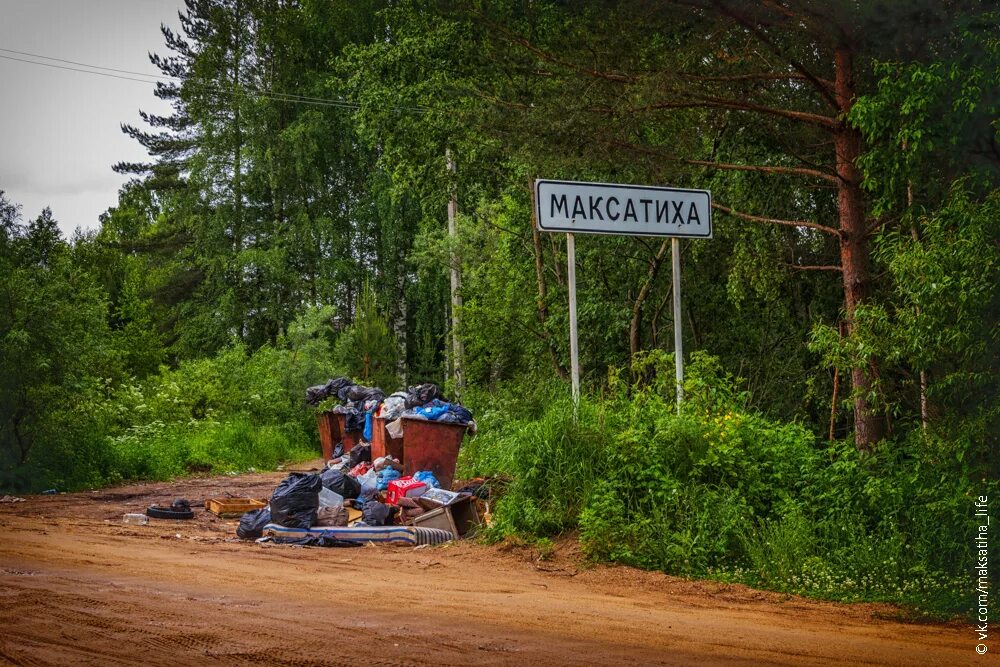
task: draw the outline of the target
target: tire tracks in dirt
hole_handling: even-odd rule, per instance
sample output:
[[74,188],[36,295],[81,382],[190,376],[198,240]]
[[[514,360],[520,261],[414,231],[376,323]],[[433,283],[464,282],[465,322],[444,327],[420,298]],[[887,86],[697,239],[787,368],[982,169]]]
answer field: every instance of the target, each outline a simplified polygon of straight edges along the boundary
[[106,493],[40,497],[0,509],[0,525],[7,536],[0,546],[0,659],[23,665],[108,664],[182,665],[193,664],[353,665],[396,667],[407,665],[679,665],[699,664],[811,665],[975,665],[977,658],[960,625],[902,623],[880,618],[891,610],[869,605],[837,605],[711,582],[692,582],[624,567],[585,567],[572,555],[544,566],[518,551],[466,542],[418,550],[402,547],[315,549],[245,543],[232,538],[235,521],[223,521],[199,511],[192,522],[157,521],[146,527],[121,526],[121,513],[182,494],[194,500],[222,494],[221,489],[241,489],[247,495],[273,487],[275,474],[239,478],[185,480],[182,492],[168,484],[135,485]]

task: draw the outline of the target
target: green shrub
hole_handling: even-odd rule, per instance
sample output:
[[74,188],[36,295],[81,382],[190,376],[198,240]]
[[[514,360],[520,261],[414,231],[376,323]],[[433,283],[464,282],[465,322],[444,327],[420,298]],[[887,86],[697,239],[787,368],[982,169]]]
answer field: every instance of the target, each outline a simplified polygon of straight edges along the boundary
[[701,357],[690,367],[683,413],[677,414],[670,384],[658,379],[673,368],[668,355],[644,360],[638,385],[615,384],[604,398],[581,400],[576,421],[565,385],[500,388],[493,403],[486,395],[475,395],[480,434],[466,444],[460,458],[460,475],[501,475],[511,480],[495,505],[491,539],[515,535],[535,539],[577,530],[587,556],[685,575],[711,577],[824,598],[896,602],[936,616],[961,613],[972,607],[966,577],[972,566],[972,543],[968,536],[973,496],[1000,494],[1000,482],[984,480],[961,443],[943,443],[917,433],[899,441],[885,441],[875,454],[862,454],[849,442],[822,442],[801,424],[776,422],[746,410],[744,398],[711,358]]
[[317,456],[309,435],[296,426],[253,425],[246,417],[236,417],[225,422],[203,421],[185,425],[154,423],[135,428],[111,441],[108,466],[104,473],[108,483],[136,479],[164,480],[192,473],[214,473],[245,472],[249,470],[272,470],[280,463],[305,460]]
[[307,309],[273,345],[267,345],[251,353],[237,342],[210,358],[185,361],[148,378],[116,385],[110,380],[89,376],[68,391],[58,392],[39,423],[39,437],[26,463],[2,459],[9,451],[0,451],[0,488],[20,492],[46,489],[77,490],[137,479],[165,479],[196,472],[223,472],[253,468],[272,469],[280,461],[301,459],[319,453],[314,416],[303,400],[306,386],[343,373],[333,362],[328,334],[331,311],[327,308]]

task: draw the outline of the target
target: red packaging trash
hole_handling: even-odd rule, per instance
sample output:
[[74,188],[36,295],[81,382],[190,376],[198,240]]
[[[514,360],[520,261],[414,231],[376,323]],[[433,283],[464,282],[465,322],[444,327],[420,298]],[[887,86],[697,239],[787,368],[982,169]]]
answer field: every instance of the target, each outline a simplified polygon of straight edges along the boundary
[[397,505],[399,498],[406,497],[416,497],[422,495],[427,489],[427,485],[423,482],[416,480],[411,477],[405,477],[389,482],[386,494],[386,504]]
[[357,465],[349,471],[349,475],[356,478],[363,476],[372,469],[372,464],[369,462],[362,462]]

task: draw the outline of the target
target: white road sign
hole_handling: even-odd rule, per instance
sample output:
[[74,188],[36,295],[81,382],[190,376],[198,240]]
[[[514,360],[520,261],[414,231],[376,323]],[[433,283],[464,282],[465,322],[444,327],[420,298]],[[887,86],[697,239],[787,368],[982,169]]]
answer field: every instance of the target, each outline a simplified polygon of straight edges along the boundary
[[705,238],[712,238],[711,193],[705,190],[548,180],[538,179],[535,183],[535,201],[538,230],[554,232]]

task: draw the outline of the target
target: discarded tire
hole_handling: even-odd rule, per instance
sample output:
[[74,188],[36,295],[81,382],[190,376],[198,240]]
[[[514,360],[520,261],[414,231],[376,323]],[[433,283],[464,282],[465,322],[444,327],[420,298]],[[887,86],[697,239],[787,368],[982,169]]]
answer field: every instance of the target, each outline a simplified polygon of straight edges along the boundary
[[154,505],[147,507],[146,515],[152,518],[161,519],[184,520],[193,518],[194,514],[190,508],[184,509],[164,508]]

